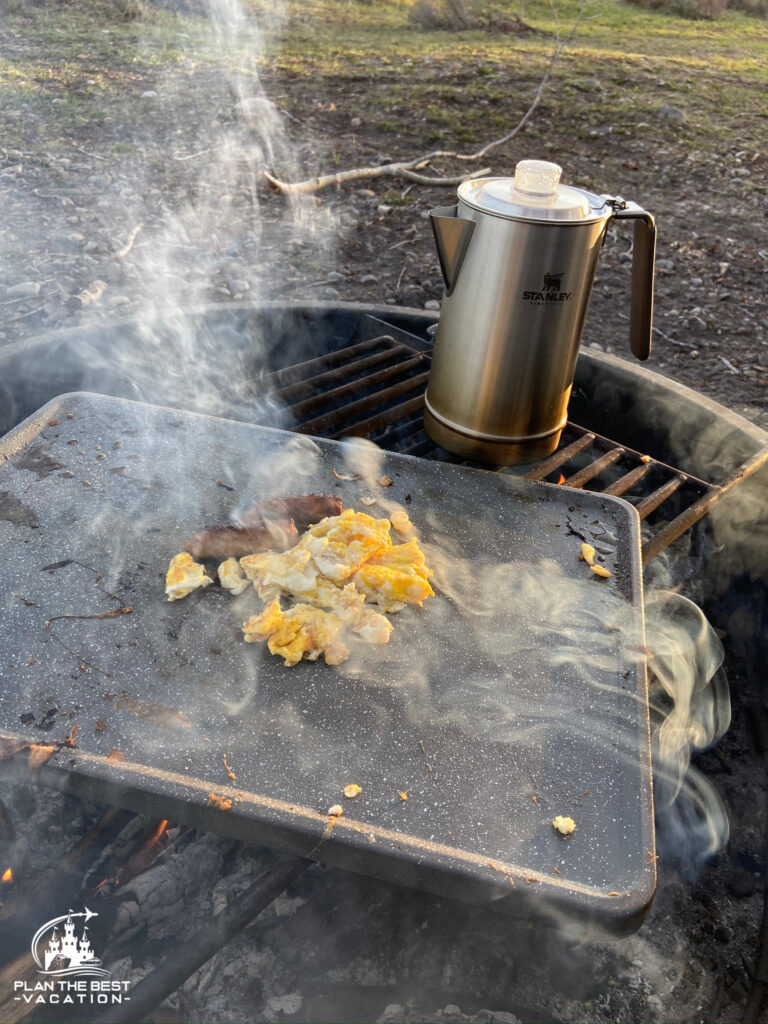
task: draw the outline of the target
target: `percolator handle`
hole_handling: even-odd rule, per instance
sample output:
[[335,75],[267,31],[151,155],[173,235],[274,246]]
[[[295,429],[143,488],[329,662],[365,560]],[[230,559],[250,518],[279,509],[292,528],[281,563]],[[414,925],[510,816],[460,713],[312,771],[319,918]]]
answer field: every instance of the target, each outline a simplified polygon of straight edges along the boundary
[[654,217],[635,203],[612,197],[609,201],[616,217],[635,219],[634,229],[630,318],[630,347],[634,356],[640,360],[646,360],[651,352],[654,287],[654,276],[656,241],[656,226]]

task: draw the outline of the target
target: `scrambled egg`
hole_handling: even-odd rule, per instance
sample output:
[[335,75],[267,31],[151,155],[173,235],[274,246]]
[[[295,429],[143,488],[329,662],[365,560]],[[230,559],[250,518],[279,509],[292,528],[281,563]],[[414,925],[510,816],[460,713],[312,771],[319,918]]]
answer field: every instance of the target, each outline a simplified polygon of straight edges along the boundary
[[[433,593],[425,558],[416,540],[394,546],[389,529],[403,529],[405,522],[377,518],[348,509],[309,528],[292,549],[284,552],[263,552],[224,560],[217,569],[220,585],[234,595],[242,594],[252,583],[266,604],[261,613],[253,616],[242,626],[246,642],[267,641],[270,652],[282,656],[286,666],[293,666],[303,659],[316,660],[322,655],[328,665],[340,664],[351,654],[344,637],[354,635],[367,644],[387,644],[393,627],[383,612],[397,612],[407,604],[420,605]],[[172,557],[166,577],[166,592],[171,602],[213,582],[190,553],[184,552]],[[280,597],[290,597],[299,602],[284,610]]]
[[[267,639],[270,652],[282,654],[286,665],[296,664],[303,656],[314,661],[322,652],[328,664],[337,664],[350,654],[341,637],[345,631],[357,635],[364,643],[388,643],[393,626],[381,611],[396,612],[408,604],[420,605],[432,593],[425,557],[416,540],[394,546],[390,536],[390,522],[348,509],[338,516],[329,517],[309,528],[292,549],[281,553],[265,552],[241,557],[239,565],[267,605],[260,615],[253,616],[242,626],[248,642]],[[280,604],[281,595],[302,602],[284,612]]]
[[206,587],[214,581],[206,575],[203,566],[195,562],[192,556],[184,551],[172,557],[166,576],[166,593],[170,602],[181,599],[199,587]]
[[241,594],[251,585],[249,580],[245,578],[236,557],[229,557],[219,565],[218,572],[218,577],[222,587],[235,596]]
[[390,544],[390,522],[385,519],[375,519],[367,514],[348,509],[338,516],[326,518],[308,530],[293,550],[308,551],[319,572],[327,578],[338,583],[348,580],[364,563],[382,548]]
[[283,657],[285,666],[292,667],[304,658],[314,661],[323,653],[326,664],[335,665],[344,661],[349,655],[349,649],[340,638],[344,630],[344,622],[337,616],[306,604],[298,604],[283,612],[276,597],[265,608],[260,615],[252,616],[243,626],[246,643],[267,638],[270,652]]

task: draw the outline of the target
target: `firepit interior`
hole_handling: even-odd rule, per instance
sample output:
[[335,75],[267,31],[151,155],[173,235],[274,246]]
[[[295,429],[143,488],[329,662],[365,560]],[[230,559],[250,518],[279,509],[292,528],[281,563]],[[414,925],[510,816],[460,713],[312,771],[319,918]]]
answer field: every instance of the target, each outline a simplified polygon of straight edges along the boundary
[[[764,816],[754,769],[766,744],[747,722],[765,722],[755,671],[764,656],[764,547],[754,552],[756,512],[765,489],[765,434],[685,390],[619,361],[586,352],[578,364],[570,422],[557,453],[537,466],[481,476],[493,492],[515,494],[539,481],[584,489],[583,495],[553,487],[554,500],[589,506],[619,496],[637,507],[641,520],[647,585],[683,585],[725,632],[736,723],[713,750],[696,755],[699,771],[716,780],[729,808],[732,845],[716,855],[698,843],[717,807],[689,790],[682,818],[660,808],[661,889],[648,921],[633,938],[615,942],[588,932],[575,932],[557,914],[533,934],[524,922],[445,898],[452,886],[440,887],[439,897],[248,845],[259,840],[219,824],[211,808],[193,820],[165,814],[126,768],[110,764],[115,786],[92,785],[103,772],[75,730],[84,709],[57,701],[21,713],[33,716],[9,729],[25,748],[5,761],[4,958],[16,973],[29,946],[30,929],[58,912],[57,894],[64,887],[101,916],[93,919],[91,937],[114,976],[129,981],[136,998],[104,1019],[135,1020],[163,1000],[183,1020],[238,1020],[244,1005],[256,1020],[668,1020],[673,1003],[681,1016],[728,1020],[733,1008],[746,1004],[756,1021],[763,988],[755,971],[763,875]],[[205,387],[187,399],[170,381],[142,372],[142,353],[147,353],[147,328],[129,324],[76,337],[65,332],[2,351],[3,430],[75,388],[239,420],[222,428],[237,436],[243,422],[288,428],[306,436],[366,436],[383,449],[430,460],[422,471],[457,461],[432,446],[420,429],[432,318],[402,310],[346,307],[212,308],[190,317],[190,328],[218,341],[224,366],[242,371],[217,374],[215,366]],[[77,567],[68,551],[30,547],[49,588],[68,571],[90,593],[85,613],[73,608],[44,608],[50,622],[56,614],[101,614],[105,590],[120,598],[137,586],[135,566]],[[63,469],[58,408],[45,417],[8,457],[25,461],[29,487],[54,486]],[[80,663],[42,627],[42,648],[69,660],[74,685],[103,699],[115,691],[93,664]],[[4,484],[0,538],[11,541],[40,525],[23,512],[32,506]],[[38,615],[38,599],[20,588],[8,599],[15,618]],[[223,464],[207,483],[222,510],[232,502]],[[107,473],[101,461],[66,482],[89,492]],[[536,784],[526,796],[531,809],[566,814]],[[94,715],[87,728],[107,756],[109,738]],[[441,467],[458,480],[476,467]],[[169,424],[189,414],[151,411]],[[523,877],[515,882],[527,898],[536,883]],[[642,854],[650,871],[656,867],[652,842]],[[686,921],[682,939],[669,928],[670,919]],[[698,956],[681,963],[680,943]],[[318,836],[322,837],[325,807],[318,808]],[[152,346],[162,340],[162,325],[152,332]],[[180,734],[170,731],[170,757]],[[420,885],[407,870],[399,880]]]

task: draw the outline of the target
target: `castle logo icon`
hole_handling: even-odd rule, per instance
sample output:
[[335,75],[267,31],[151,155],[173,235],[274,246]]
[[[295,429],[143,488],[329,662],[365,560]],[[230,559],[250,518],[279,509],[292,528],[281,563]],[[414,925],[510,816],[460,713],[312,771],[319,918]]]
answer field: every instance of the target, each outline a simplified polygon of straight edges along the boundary
[[[54,918],[45,923],[34,935],[31,944],[31,953],[40,973],[50,976],[65,977],[110,977],[109,972],[101,966],[101,960],[94,955],[88,935],[87,922],[98,914],[85,907],[83,912],[75,913],[70,909],[68,914]],[[76,934],[76,918],[85,918],[80,935]],[[49,935],[47,946],[42,945],[47,935]]]

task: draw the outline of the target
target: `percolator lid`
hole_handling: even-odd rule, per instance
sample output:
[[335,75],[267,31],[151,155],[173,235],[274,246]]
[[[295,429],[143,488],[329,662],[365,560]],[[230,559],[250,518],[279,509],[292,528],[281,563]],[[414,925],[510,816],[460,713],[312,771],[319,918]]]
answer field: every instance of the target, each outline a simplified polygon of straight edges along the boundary
[[539,160],[522,160],[516,166],[514,178],[484,178],[467,181],[459,185],[458,196],[462,202],[481,211],[509,218],[554,221],[591,221],[603,219],[611,213],[603,198],[580,189],[559,184],[562,168],[557,164]]

